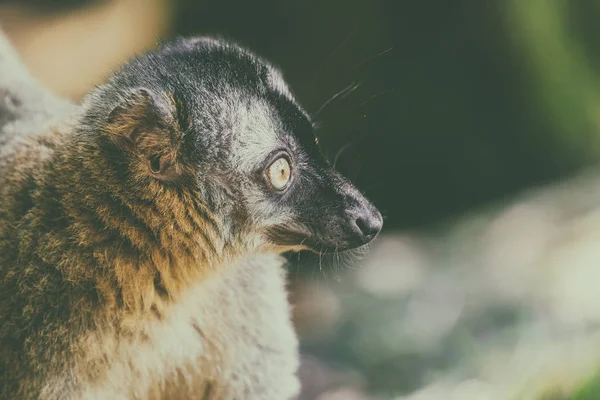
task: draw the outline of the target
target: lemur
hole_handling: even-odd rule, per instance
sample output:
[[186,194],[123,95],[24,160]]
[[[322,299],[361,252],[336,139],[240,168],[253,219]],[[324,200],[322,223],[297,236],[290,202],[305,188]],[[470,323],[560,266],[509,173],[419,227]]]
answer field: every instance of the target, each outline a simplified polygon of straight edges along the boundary
[[0,311],[0,399],[107,399],[171,399],[286,400],[298,396],[298,343],[290,319],[282,252],[305,250],[345,250],[364,245],[374,239],[383,227],[381,213],[348,181],[332,169],[319,151],[310,117],[293,97],[280,72],[266,61],[234,43],[214,38],[181,38],[132,59],[87,95],[82,104],[73,104],[53,96],[30,77],[5,38],[0,41]]

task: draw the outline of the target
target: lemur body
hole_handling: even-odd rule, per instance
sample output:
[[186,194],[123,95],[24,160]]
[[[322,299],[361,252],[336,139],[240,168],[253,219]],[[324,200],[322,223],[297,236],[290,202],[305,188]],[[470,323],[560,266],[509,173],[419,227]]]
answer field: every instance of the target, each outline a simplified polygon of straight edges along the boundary
[[5,97],[0,109],[0,374],[0,399],[291,399],[297,395],[297,342],[290,320],[281,252],[292,250],[355,247],[371,240],[381,230],[381,214],[349,183],[330,169],[317,151],[310,121],[291,95],[279,73],[268,64],[240,47],[211,39],[180,40],[131,61],[77,106],[53,97],[27,76],[6,42],[0,46],[0,89]]

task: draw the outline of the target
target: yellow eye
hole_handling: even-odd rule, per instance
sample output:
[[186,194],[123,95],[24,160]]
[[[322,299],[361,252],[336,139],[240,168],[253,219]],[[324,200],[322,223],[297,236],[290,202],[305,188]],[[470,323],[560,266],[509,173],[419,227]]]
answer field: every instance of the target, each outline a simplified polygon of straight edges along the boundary
[[267,171],[267,175],[270,182],[274,188],[281,191],[284,190],[289,182],[291,175],[291,168],[289,163],[285,157],[280,157],[271,164]]

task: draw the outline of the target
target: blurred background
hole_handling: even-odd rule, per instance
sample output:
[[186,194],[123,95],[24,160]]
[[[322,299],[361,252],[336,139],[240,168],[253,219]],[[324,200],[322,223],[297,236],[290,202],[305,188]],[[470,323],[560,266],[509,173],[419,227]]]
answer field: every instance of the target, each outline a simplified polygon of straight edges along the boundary
[[600,0],[253,0],[0,0],[0,23],[36,76],[59,94],[77,100],[127,58],[176,36],[209,34],[227,37],[247,46],[280,66],[299,100],[318,123],[320,143],[325,155],[382,209],[387,224],[379,240],[364,254],[289,257],[295,322],[302,341],[302,400],[433,399],[600,399],[600,329],[600,171],[596,167],[600,145]]

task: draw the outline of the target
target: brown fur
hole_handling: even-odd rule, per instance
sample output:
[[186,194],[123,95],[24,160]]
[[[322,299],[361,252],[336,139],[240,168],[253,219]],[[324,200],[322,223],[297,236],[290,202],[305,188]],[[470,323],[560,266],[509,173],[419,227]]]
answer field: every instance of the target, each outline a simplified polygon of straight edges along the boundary
[[[207,206],[179,158],[178,148],[181,132],[176,121],[169,124],[167,133],[144,123],[149,116],[143,99],[136,99],[123,113],[117,113],[103,132],[115,148],[105,149],[74,134],[79,122],[77,111],[57,124],[49,116],[65,115],[62,102],[46,103],[38,110],[45,118],[20,117],[2,127],[0,143],[0,399],[284,399],[293,397],[299,388],[294,374],[297,366],[297,342],[291,326],[280,259],[274,255],[248,256],[245,242],[225,244],[220,234],[224,216],[217,214]],[[42,89],[23,77],[24,88],[8,88],[7,96],[42,97]],[[118,166],[125,162],[134,173],[125,181]],[[161,155],[158,171],[151,165],[155,155]],[[165,102],[176,109],[176,101],[169,97]]]

